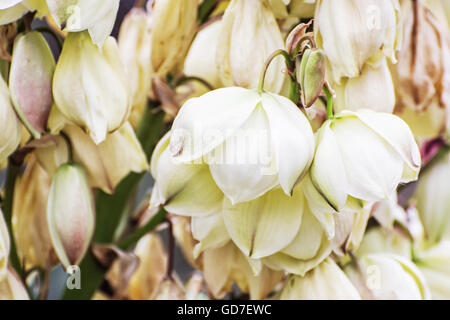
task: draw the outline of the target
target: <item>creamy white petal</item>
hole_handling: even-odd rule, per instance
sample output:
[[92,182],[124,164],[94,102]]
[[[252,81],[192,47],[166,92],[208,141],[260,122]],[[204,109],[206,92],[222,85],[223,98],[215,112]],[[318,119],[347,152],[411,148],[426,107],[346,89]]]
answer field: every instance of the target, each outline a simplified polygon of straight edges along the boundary
[[24,0],[2,0],[0,3],[0,10],[3,10],[14,6],[19,3],[23,1]]
[[341,211],[347,200],[347,180],[344,163],[336,139],[332,130],[330,129],[331,121],[328,121],[323,124],[318,134],[316,151],[310,172],[311,182],[320,193],[330,204],[337,211]]
[[0,25],[5,25],[13,22],[19,19],[29,11],[29,9],[25,6],[21,4],[19,4],[12,7],[0,11]]
[[327,259],[316,268],[305,275],[305,277],[292,276],[286,283],[281,295],[280,299],[299,300],[355,300],[361,300],[360,296],[357,290],[342,270],[331,259]]
[[203,270],[205,281],[212,293],[214,297],[220,298],[224,296],[227,291],[229,283],[229,277],[232,269],[235,256],[235,251],[231,242],[220,248],[206,250],[203,254]]
[[322,227],[327,234],[328,239],[334,238],[335,234],[335,227],[334,214],[337,213],[327,201],[319,192],[314,186],[311,181],[310,174],[308,174],[302,182],[302,187],[304,191],[305,197],[307,200],[308,208],[320,223],[321,223]]
[[345,109],[350,110],[368,109],[380,112],[392,113],[395,105],[395,95],[394,86],[390,72],[385,58],[380,66],[373,67],[369,65],[365,65],[360,76],[343,80],[341,85],[334,86],[337,98],[335,105],[335,111],[338,112]]
[[179,163],[173,159],[169,151],[169,135],[166,135],[160,142],[154,152],[152,159],[151,168],[152,174],[156,181],[161,198],[164,199],[165,207],[169,212],[181,215],[195,216],[198,215],[207,215],[219,211],[222,205],[223,198],[223,194],[217,186],[212,178],[208,166],[204,164],[189,164]]
[[278,95],[267,93],[262,94],[262,104],[268,116],[274,149],[278,172],[279,182],[284,191],[287,195],[291,194],[296,184],[308,170],[314,155],[314,139],[311,125],[303,114],[293,102],[286,98]]
[[304,206],[304,197],[300,188],[295,189],[292,197],[286,196],[279,187],[270,191],[263,196],[252,201],[237,204],[233,206],[229,200],[225,198],[223,211],[225,224],[232,239],[245,255],[255,259],[267,256],[275,253],[285,247],[293,240],[297,233],[301,223]]
[[403,162],[400,156],[384,139],[380,139],[380,136],[355,117],[346,117],[335,120],[331,127],[334,133],[343,158],[348,182],[348,188],[347,193],[356,198],[371,201],[376,201],[389,198],[397,186],[401,179],[403,168]]
[[301,225],[299,231],[294,239],[287,247],[282,250],[282,252],[294,258],[303,260],[312,259],[317,253],[320,247],[322,241],[323,235],[323,231],[321,225],[307,208],[304,212]]
[[303,276],[309,271],[313,269],[321,263],[325,259],[330,255],[332,250],[329,242],[326,238],[326,236],[323,236],[321,245],[316,255],[312,259],[302,260],[296,259],[290,256],[280,252],[270,256],[263,259],[263,263],[270,268],[277,270],[285,270],[286,272],[298,275]]
[[103,18],[88,29],[88,30],[94,44],[101,46],[107,38],[111,33],[113,29],[116,19],[117,13],[119,8],[120,0],[110,0],[111,6],[108,11]]
[[402,182],[408,182],[417,179],[421,164],[420,152],[411,130],[405,122],[400,118],[394,115],[374,112],[370,110],[361,110],[358,112],[352,113],[356,116],[363,122],[389,143],[395,151],[399,153],[405,163]]
[[174,121],[172,128],[170,149],[173,155],[181,162],[188,162],[197,159],[211,151],[222,143],[235,132],[235,130],[242,126],[256,107],[261,99],[255,91],[236,87],[231,87],[214,90],[207,93],[200,97],[190,99],[183,105]]
[[196,217],[192,217],[191,224],[192,235],[196,240],[201,241],[194,247],[194,257],[196,258],[200,253],[206,249],[211,248],[217,248],[225,245],[230,239],[228,232],[224,223],[222,212],[221,210],[218,212],[212,214],[208,216]]
[[257,106],[252,114],[242,127],[236,130],[235,134],[227,139],[222,145],[218,147],[209,154],[210,158],[209,160],[211,173],[218,186],[231,201],[234,204],[252,200],[262,195],[274,187],[278,184],[278,176],[275,172],[267,172],[268,168],[274,168],[274,160],[272,156],[270,129],[266,113],[261,106]]

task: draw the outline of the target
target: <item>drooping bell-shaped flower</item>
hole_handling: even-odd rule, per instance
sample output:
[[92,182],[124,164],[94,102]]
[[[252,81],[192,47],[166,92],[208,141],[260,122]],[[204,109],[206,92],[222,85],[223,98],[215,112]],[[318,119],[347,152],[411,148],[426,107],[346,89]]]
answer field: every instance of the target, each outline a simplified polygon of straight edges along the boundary
[[291,194],[295,185],[299,182],[308,169],[313,157],[314,142],[311,126],[301,111],[288,99],[278,95],[235,87],[213,90],[201,97],[188,100],[183,106],[174,121],[172,129],[169,148],[171,153],[168,161],[183,163],[207,164],[216,184],[233,203],[248,201],[257,198],[279,184],[287,195]]
[[55,70],[53,82],[53,92],[57,108],[68,121],[83,127],[97,144],[105,140],[107,134],[116,130],[125,122],[128,116],[130,107],[129,93],[124,68],[119,55],[118,47],[114,39],[110,37],[105,42],[102,48],[95,46],[86,31],[79,33],[69,33],[64,43],[63,49]]
[[340,1],[328,0],[317,0],[315,20],[315,37],[319,48],[323,49],[329,63],[330,79],[339,84],[342,77],[352,78],[358,76],[366,63],[377,65],[385,56],[396,62],[395,53],[398,46],[401,35],[398,31],[399,19],[399,5],[398,0],[374,0],[360,1],[344,0]]
[[379,113],[369,110],[362,110],[355,112],[345,110],[323,124],[318,134],[316,152],[310,173],[312,183],[317,190],[336,211],[340,211],[351,198],[366,201],[377,201],[389,198],[400,183],[406,183],[417,179],[421,163],[420,155],[418,147],[409,128],[404,121],[396,116],[385,113]]
[[151,77],[153,72],[151,62],[151,23],[149,15],[142,9],[133,8],[127,15],[121,25],[118,40],[118,44],[121,58],[123,62],[127,76],[127,82],[129,83],[132,106],[130,120],[136,128],[147,105],[148,96],[151,86]]

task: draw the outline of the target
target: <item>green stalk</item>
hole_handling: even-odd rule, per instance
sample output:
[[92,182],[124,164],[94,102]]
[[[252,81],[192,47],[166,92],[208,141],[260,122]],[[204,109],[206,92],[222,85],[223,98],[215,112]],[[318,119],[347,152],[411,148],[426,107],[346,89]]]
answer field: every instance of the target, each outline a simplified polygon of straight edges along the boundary
[[[114,194],[109,195],[101,191],[97,192],[95,197],[96,211],[96,229],[94,235],[94,243],[112,243],[116,229],[121,221],[123,214],[127,214],[126,206],[134,191],[138,186],[145,173],[130,173],[116,188]],[[81,289],[65,290],[63,297],[64,300],[85,300],[90,299],[103,282],[106,271],[97,261],[90,250],[80,264],[81,278]],[[153,109],[148,108],[142,119],[139,127],[137,131],[137,136],[144,150],[149,160],[156,144],[165,130],[163,120],[165,114],[161,111],[155,113]]]
[[207,20],[209,16],[213,10],[215,5],[216,5],[217,0],[206,0],[199,6],[197,18],[201,24],[207,21]]
[[262,93],[264,90],[264,83],[266,74],[269,66],[273,59],[279,55],[281,55],[284,57],[288,70],[292,70],[292,63],[291,59],[289,55],[285,50],[280,49],[275,51],[269,56],[267,60],[266,60],[260,75],[258,87],[258,92]]
[[165,220],[167,213],[164,208],[161,208],[146,224],[137,230],[127,238],[122,241],[118,244],[118,247],[123,250],[126,250],[139,241],[146,234],[151,231]]
[[8,164],[7,171],[7,175],[5,185],[5,198],[3,204],[3,212],[5,220],[7,226],[9,231],[10,241],[10,256],[9,254],[10,263],[15,270],[22,279],[24,275],[24,271],[21,265],[20,260],[17,253],[14,236],[13,237],[12,220],[12,210],[14,191],[16,179],[20,172],[20,166],[13,163],[10,158]]
[[333,98],[331,93],[327,86],[325,85],[323,88],[324,91],[326,95],[327,105],[327,118],[329,119],[333,118],[334,114],[333,113]]

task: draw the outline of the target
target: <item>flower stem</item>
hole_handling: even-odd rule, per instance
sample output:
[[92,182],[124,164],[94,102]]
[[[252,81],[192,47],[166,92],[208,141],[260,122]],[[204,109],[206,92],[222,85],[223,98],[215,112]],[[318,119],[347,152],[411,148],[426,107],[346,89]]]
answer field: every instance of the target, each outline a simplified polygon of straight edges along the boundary
[[173,276],[172,278],[174,268],[175,250],[175,240],[172,221],[170,219],[166,219],[166,222],[167,220],[169,226],[168,231],[169,235],[168,252],[168,257],[167,270],[166,277],[173,280]]
[[146,224],[137,230],[127,238],[119,243],[118,246],[121,249],[126,250],[130,247],[135,244],[145,235],[149,232],[151,231],[157,226],[165,220],[167,213],[164,208],[161,208]]
[[191,76],[186,76],[181,78],[175,83],[175,87],[177,87],[187,82],[192,81],[196,81],[200,83],[206,87],[210,90],[214,90],[214,87],[207,81],[199,77]]
[[333,113],[333,98],[332,94],[327,86],[328,85],[324,85],[323,89],[326,95],[327,105],[327,118],[329,119],[333,118],[334,114]]
[[292,62],[289,55],[285,50],[280,49],[273,52],[266,61],[263,67],[260,77],[258,87],[258,92],[262,93],[264,90],[264,83],[266,74],[270,64],[274,58],[280,55],[282,55],[285,59],[286,65],[290,71],[292,68]]
[[10,239],[10,254],[9,256],[11,265],[23,280],[24,272],[19,259],[16,248],[15,241],[13,234],[12,223],[12,211],[14,191],[16,179],[20,173],[20,169],[21,165],[14,163],[10,157],[8,164],[7,171],[7,175],[5,185],[5,198],[3,204],[3,212],[7,227],[8,227]]
[[200,23],[204,23],[208,18],[211,13],[214,9],[215,6],[217,2],[217,0],[206,0],[202,2],[198,9],[198,13],[197,17]]

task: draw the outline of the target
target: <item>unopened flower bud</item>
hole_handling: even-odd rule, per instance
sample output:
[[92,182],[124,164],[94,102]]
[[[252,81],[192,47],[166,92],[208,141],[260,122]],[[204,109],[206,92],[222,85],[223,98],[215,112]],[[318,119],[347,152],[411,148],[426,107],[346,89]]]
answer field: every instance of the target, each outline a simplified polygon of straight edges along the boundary
[[151,62],[151,23],[149,15],[142,9],[133,8],[127,15],[121,25],[118,40],[118,44],[121,58],[124,64],[131,92],[132,106],[130,120],[135,128],[138,124],[147,105],[148,96],[151,86],[151,77],[153,72]]
[[148,2],[147,9],[150,12],[152,21],[151,61],[154,72],[163,77],[183,63],[188,49],[197,29],[197,20],[198,0],[186,0],[182,1],[176,0],[157,0],[154,2]]
[[184,64],[184,72],[186,76],[193,76],[201,78],[205,80],[214,87],[218,88],[222,86],[219,72],[216,66],[217,47],[220,40],[220,33],[222,29],[222,22],[219,20],[208,25],[199,31],[191,45]]
[[81,166],[74,164],[65,164],[59,168],[53,180],[51,187],[47,205],[47,217],[48,225],[52,242],[57,255],[64,267],[67,268],[71,265],[78,265],[84,256],[90,244],[94,232],[95,216],[94,205],[91,191],[84,170]]
[[12,100],[17,113],[30,132],[37,138],[46,130],[47,122],[53,102],[52,89],[52,80],[55,67],[55,61],[52,53],[45,39],[40,32],[32,31],[20,35],[15,39],[9,81],[9,86]]
[[[203,256],[203,269],[205,280],[214,297],[219,298],[223,297],[227,292],[231,292],[233,281],[244,292],[248,292],[251,299],[265,299],[281,280],[283,276],[283,272],[272,270],[261,264],[261,261],[250,259],[246,256],[231,242],[219,248],[211,248],[204,251]],[[218,259],[223,263],[217,264]],[[257,272],[254,271],[256,266]]]
[[110,37],[105,42],[101,49],[93,44],[87,32],[69,33],[64,43],[63,49],[54,73],[53,88],[54,96],[57,107],[68,120],[84,128],[90,135],[97,145],[105,140],[107,133],[115,131],[124,123],[129,113],[130,105],[128,90],[124,68],[120,59],[118,47],[114,39]]
[[316,100],[322,91],[325,79],[326,61],[322,50],[318,49],[308,49],[305,50],[301,59],[296,59],[296,77],[302,91],[301,98],[302,103],[305,108],[310,107]]
[[0,126],[1,130],[0,137],[0,164],[12,153],[13,153],[18,146],[21,140],[22,134],[22,126],[14,111],[10,98],[10,94],[6,83],[0,75]]

